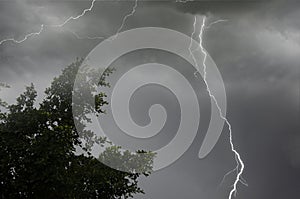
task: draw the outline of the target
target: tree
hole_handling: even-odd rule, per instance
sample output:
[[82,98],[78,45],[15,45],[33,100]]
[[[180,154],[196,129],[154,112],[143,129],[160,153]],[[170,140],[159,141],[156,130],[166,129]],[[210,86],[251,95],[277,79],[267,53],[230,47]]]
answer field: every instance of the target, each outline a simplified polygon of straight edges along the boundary
[[[138,177],[142,174],[147,176],[151,170],[153,154],[142,151],[143,157],[143,165],[138,168],[145,168],[139,172],[127,173],[112,169],[91,156],[75,155],[75,147],[80,147],[89,154],[89,145],[83,145],[80,138],[80,134],[75,126],[72,111],[72,90],[77,71],[83,60],[78,60],[66,68],[59,77],[55,78],[50,87],[45,90],[46,97],[38,106],[34,105],[37,94],[33,84],[26,88],[26,91],[17,98],[16,104],[7,106],[7,112],[3,113],[0,119],[0,187],[1,198],[99,198],[103,199],[124,198],[128,198],[137,193],[144,193],[137,185]],[[115,154],[123,158],[130,157],[131,159],[140,155],[135,156],[126,152],[124,154],[120,152],[118,147],[113,146],[106,149],[101,156],[102,159],[106,159]],[[86,131],[88,136],[87,143],[102,143],[106,142],[106,138],[97,138],[92,132],[84,129],[85,125],[82,122],[82,130]],[[101,108],[106,102],[104,93],[98,93],[95,98],[98,113],[105,112]],[[76,120],[83,121],[89,121],[85,113],[92,111],[96,111],[91,107],[83,107],[83,114]],[[98,83],[99,85],[108,86],[103,76]],[[107,75],[112,72],[107,70],[105,74]]]
[[[0,92],[2,88],[9,88],[10,86],[8,84],[1,82],[0,83]],[[4,107],[7,106],[7,103],[0,98],[0,107]]]

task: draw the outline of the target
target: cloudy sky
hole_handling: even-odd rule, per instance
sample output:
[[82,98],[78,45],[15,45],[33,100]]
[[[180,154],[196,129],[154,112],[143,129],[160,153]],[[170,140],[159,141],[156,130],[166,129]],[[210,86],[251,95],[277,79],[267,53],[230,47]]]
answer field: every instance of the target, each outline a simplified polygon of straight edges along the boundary
[[[237,198],[250,199],[279,199],[284,198],[295,199],[299,198],[300,176],[299,92],[300,86],[300,2],[296,1],[247,0],[193,1],[185,3],[172,1],[143,1],[139,2],[135,13],[125,21],[122,31],[134,28],[151,26],[169,28],[190,35],[193,31],[194,16],[198,16],[200,23],[203,16],[207,16],[207,24],[223,18],[227,21],[210,26],[203,35],[203,45],[216,64],[223,78],[227,96],[227,116],[232,125],[234,142],[245,163],[245,171],[242,177],[248,182],[248,187],[239,184]],[[0,0],[0,40],[11,38],[22,40],[26,34],[39,31],[41,24],[48,25],[40,35],[31,37],[19,44],[10,41],[0,44],[0,82],[7,82],[12,87],[1,91],[1,98],[11,103],[25,86],[33,82],[39,93],[39,100],[43,95],[43,91],[50,83],[53,77],[60,74],[61,70],[79,57],[86,57],[88,53],[104,39],[114,35],[120,27],[124,16],[131,12],[135,1],[96,1],[92,11],[77,20],[72,20],[62,27],[53,27],[53,25],[62,24],[69,16],[76,16],[92,3],[88,0],[44,0],[40,1],[36,0]],[[224,128],[222,135],[212,152],[201,161],[197,156],[200,147],[209,121],[209,97],[205,91],[205,84],[200,79],[198,92],[201,93],[201,119],[199,132],[191,147],[178,161],[166,168],[154,173],[149,178],[141,179],[140,184],[147,194],[135,196],[136,199],[168,199],[181,198],[194,199],[198,198],[209,199],[227,198],[234,179],[234,173],[230,175],[221,183],[224,174],[235,167],[235,161],[229,147],[228,129]],[[147,117],[142,117],[141,108],[157,101],[156,96],[163,96],[161,103],[172,117],[167,120],[166,126],[160,136],[161,142],[151,147],[158,147],[171,138],[178,122],[177,103],[168,92],[150,87],[148,89],[152,97],[146,97],[142,91],[138,92],[133,100],[137,107],[132,119],[139,123],[147,123]],[[131,54],[115,62],[114,67],[137,65],[137,58],[142,58],[142,62],[158,60],[178,68],[178,64],[187,65],[172,55],[144,51]],[[193,71],[186,66],[187,73]],[[145,56],[148,52],[152,56]],[[153,94],[158,90],[160,94]],[[194,39],[198,39],[196,34]]]

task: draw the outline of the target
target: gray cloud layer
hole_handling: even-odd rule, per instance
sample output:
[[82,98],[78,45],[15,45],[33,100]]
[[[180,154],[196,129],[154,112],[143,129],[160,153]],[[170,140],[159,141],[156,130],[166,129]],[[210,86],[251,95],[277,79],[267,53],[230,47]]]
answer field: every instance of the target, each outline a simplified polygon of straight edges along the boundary
[[[204,46],[218,66],[226,86],[228,101],[228,117],[233,126],[234,140],[246,164],[245,177],[250,187],[239,186],[238,198],[250,199],[264,199],[299,198],[300,158],[299,110],[300,44],[300,6],[298,1],[228,1],[219,2],[200,1],[184,3],[166,2],[141,2],[134,17],[129,18],[124,29],[148,26],[156,26],[170,28],[190,35],[192,31],[193,15],[207,14],[209,22],[223,18],[229,20],[213,26],[204,33]],[[44,89],[55,75],[59,74],[60,70],[78,57],[83,57],[102,40],[79,40],[67,30],[71,30],[83,36],[109,36],[114,34],[119,27],[123,16],[130,12],[133,2],[104,2],[96,1],[95,10],[77,21],[72,21],[63,28],[47,28],[40,36],[31,38],[27,41],[18,45],[8,42],[0,46],[0,82],[8,82],[13,88],[1,90],[1,97],[10,102],[31,82],[35,83],[41,96]],[[218,186],[224,174],[235,166],[228,145],[228,132],[226,128],[216,147],[208,157],[203,160],[197,159],[197,153],[207,127],[207,116],[203,116],[204,123],[197,138],[184,157],[169,167],[140,182],[147,194],[143,196],[136,196],[136,198],[162,199],[181,198],[226,198],[234,175],[227,178],[222,186]],[[14,37],[21,38],[28,32],[39,30],[40,24],[59,24],[68,16],[78,14],[84,8],[88,7],[90,2],[86,1],[11,1],[0,1],[0,38]]]

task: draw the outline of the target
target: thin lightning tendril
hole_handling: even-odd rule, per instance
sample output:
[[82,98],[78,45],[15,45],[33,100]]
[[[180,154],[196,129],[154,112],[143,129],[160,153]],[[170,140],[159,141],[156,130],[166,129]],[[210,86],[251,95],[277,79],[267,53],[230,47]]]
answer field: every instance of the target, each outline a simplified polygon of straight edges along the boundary
[[1,45],[6,42],[11,41],[15,43],[19,44],[25,41],[30,37],[37,35],[40,35],[44,29],[44,25],[42,24],[38,32],[31,33],[26,35],[22,40],[16,40],[13,38],[5,39],[1,41],[0,40],[0,45]]
[[92,0],[90,7],[83,10],[82,13],[74,17],[75,16],[72,16],[65,20],[63,23],[55,25],[48,25],[42,24],[38,32],[35,32],[27,34],[22,40],[17,40],[13,38],[5,39],[1,41],[0,40],[0,45],[1,45],[6,42],[10,41],[18,44],[22,43],[32,36],[36,36],[41,34],[46,26],[49,27],[60,28],[66,25],[69,21],[74,20],[76,20],[82,17],[88,12],[92,11],[94,4],[96,0]]
[[[201,50],[204,56],[202,64],[203,64],[203,79],[206,85],[206,89],[210,97],[214,102],[219,112],[219,115],[221,119],[223,119],[228,127],[229,131],[229,138],[231,150],[234,153],[235,159],[237,166],[231,171],[226,174],[225,177],[234,171],[237,171],[237,174],[228,197],[228,199],[232,199],[233,195],[236,197],[237,191],[237,186],[239,182],[245,185],[247,185],[242,177],[243,172],[245,167],[243,160],[242,160],[240,155],[236,149],[233,143],[232,127],[230,123],[226,117],[224,115],[220,107],[216,98],[212,93],[208,85],[207,78],[207,68],[206,64],[207,54],[203,46],[203,37],[204,29],[208,28],[212,25],[220,22],[225,20],[219,20],[212,23],[207,26],[205,25],[206,21],[206,17],[204,15],[198,38],[199,36],[199,45],[197,49],[195,50]],[[197,63],[193,53],[192,50],[192,44],[193,36],[195,32],[195,29],[197,21],[197,17],[195,16],[193,25],[194,29],[192,34],[191,37],[191,42],[189,46],[189,51],[198,69],[195,73],[196,78],[198,72],[199,74],[200,68]]]
[[62,27],[68,23],[68,22],[72,20],[76,20],[82,17],[88,12],[92,11],[93,8],[96,0],[92,0],[90,7],[83,10],[83,12],[79,15],[75,17],[72,16],[70,17],[65,21],[61,24],[57,25],[52,25],[52,27]]
[[195,0],[177,0],[174,2],[182,3],[186,3],[194,1]]
[[[221,181],[220,186],[222,185],[226,178],[228,176],[232,173],[236,171],[238,171],[240,163],[239,165],[238,160],[235,156],[235,159],[237,163],[236,167],[233,169],[227,172],[223,177]],[[243,185],[248,187],[248,184],[245,179],[241,176],[240,177],[240,181]]]
[[102,40],[106,38],[102,36],[93,36],[95,37],[89,36],[82,36],[73,31],[69,30],[67,31],[74,35],[77,39],[82,40],[88,39],[89,40]]
[[135,14],[137,6],[138,6],[138,0],[135,0],[134,6],[132,8],[131,12],[124,16],[124,17],[120,26],[115,34],[112,38],[112,40],[116,38],[119,34],[122,29],[123,29],[127,19]]
[[[194,20],[193,27],[193,31],[190,37],[190,42],[188,50],[189,49],[190,56],[192,57],[194,64],[198,67],[196,59],[193,54],[192,46],[193,42],[193,37],[196,31],[196,28],[197,18],[195,15]],[[196,73],[195,74],[196,76]]]
[[[28,39],[29,38],[33,36],[39,35],[44,31],[44,27],[48,27],[61,28],[66,25],[66,24],[72,20],[76,20],[82,17],[88,12],[92,11],[93,8],[96,1],[97,0],[92,0],[91,3],[90,7],[83,10],[81,14],[74,17],[74,16],[69,17],[69,18],[62,23],[61,24],[53,25],[48,25],[42,24],[41,27],[38,32],[35,32],[27,34],[22,40],[17,40],[13,38],[5,39],[1,41],[0,40],[0,45],[1,45],[6,42],[10,41],[18,44],[22,43]],[[138,5],[138,0],[135,0],[135,3],[133,7],[131,12],[129,14],[125,15],[123,19],[121,24],[116,33],[112,38],[113,39],[114,39],[118,36],[119,32],[123,29],[127,19],[132,16],[133,16],[136,11],[136,9]],[[88,39],[92,40],[97,39],[104,39],[104,37],[102,36],[97,36],[93,37],[87,36],[81,36],[76,33],[76,32],[69,30],[67,31],[74,35],[77,39]]]
[[208,29],[213,25],[217,24],[218,23],[225,22],[229,21],[226,19],[219,19],[221,20],[217,20],[213,22],[208,25],[207,25],[203,28]]

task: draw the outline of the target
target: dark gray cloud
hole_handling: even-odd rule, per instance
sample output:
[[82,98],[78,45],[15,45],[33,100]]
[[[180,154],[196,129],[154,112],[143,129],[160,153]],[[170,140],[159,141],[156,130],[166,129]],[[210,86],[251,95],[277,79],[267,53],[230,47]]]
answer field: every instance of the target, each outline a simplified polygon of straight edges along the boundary
[[[300,66],[299,62],[300,48],[300,6],[298,1],[198,1],[185,3],[167,2],[141,2],[135,15],[127,20],[124,29],[148,26],[155,26],[169,28],[191,35],[194,16],[206,14],[208,18],[208,23],[218,19],[227,19],[229,21],[217,24],[204,32],[204,46],[218,66],[225,83],[228,101],[228,118],[233,125],[234,141],[246,164],[245,177],[250,187],[239,186],[238,198],[261,199],[299,198],[299,180],[300,174],[299,93]],[[101,40],[79,40],[68,31],[73,31],[83,36],[109,36],[114,34],[120,26],[122,17],[130,12],[133,2],[103,2],[97,1],[93,12],[76,21],[72,21],[63,28],[47,28],[40,36],[31,38],[19,45],[9,42],[0,45],[0,82],[8,82],[13,88],[1,90],[1,97],[10,102],[24,89],[24,85],[34,82],[41,94],[54,76],[59,74],[60,70],[78,57],[85,57]],[[174,164],[140,182],[147,194],[135,198],[226,198],[234,175],[229,176],[220,187],[219,184],[224,174],[235,166],[228,144],[228,131],[225,127],[221,138],[211,154],[203,160],[196,158],[206,130],[209,116],[207,94],[204,94],[203,102],[204,110],[201,121],[201,128],[196,140],[184,156]],[[41,24],[59,24],[69,16],[78,14],[84,8],[89,6],[90,1],[0,1],[0,38],[14,37],[19,39],[29,32],[38,30]],[[137,112],[136,120],[147,117],[139,117]],[[127,59],[126,64],[134,63]]]

